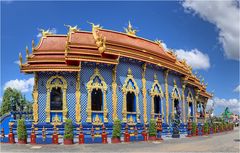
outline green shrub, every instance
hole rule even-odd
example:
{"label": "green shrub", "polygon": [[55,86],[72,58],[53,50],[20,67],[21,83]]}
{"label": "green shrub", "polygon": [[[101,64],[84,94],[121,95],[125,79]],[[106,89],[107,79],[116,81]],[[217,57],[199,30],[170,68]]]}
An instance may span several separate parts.
{"label": "green shrub", "polygon": [[74,137],[73,132],[73,127],[72,120],[70,119],[66,119],[64,129],[64,139],[73,139],[73,135]]}
{"label": "green shrub", "polygon": [[17,135],[19,140],[26,140],[27,138],[27,131],[25,123],[25,120],[23,119],[19,119],[17,125]]}
{"label": "green shrub", "polygon": [[195,122],[192,122],[192,134],[196,134],[196,130],[197,126]]}
{"label": "green shrub", "polygon": [[121,121],[119,119],[115,119],[114,121],[113,130],[112,138],[120,138],[121,136]]}
{"label": "green shrub", "polygon": [[209,128],[209,124],[206,122],[204,124],[204,133],[208,133]]}
{"label": "green shrub", "polygon": [[155,119],[151,119],[149,125],[149,129],[148,133],[149,131],[149,136],[156,136],[157,134],[156,121]]}

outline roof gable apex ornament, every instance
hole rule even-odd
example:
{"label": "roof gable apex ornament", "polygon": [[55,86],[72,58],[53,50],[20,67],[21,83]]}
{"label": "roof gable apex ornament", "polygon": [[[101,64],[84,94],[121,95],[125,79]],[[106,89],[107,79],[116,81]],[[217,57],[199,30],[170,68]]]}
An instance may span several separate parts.
{"label": "roof gable apex ornament", "polygon": [[27,45],[26,47],[26,59],[30,58],[29,57],[29,50]]}
{"label": "roof gable apex ornament", "polygon": [[128,27],[126,28],[124,28],[126,34],[133,37],[136,37],[136,32],[139,30],[133,29],[133,28],[130,21],[128,23]]}
{"label": "roof gable apex ornament", "polygon": [[20,51],[19,56],[19,65],[21,69],[22,66],[22,55]]}
{"label": "roof gable apex ornament", "polygon": [[102,54],[106,49],[106,37],[105,37],[101,34],[99,33],[99,29],[101,29],[103,28],[99,25],[101,24],[96,25],[93,23],[87,22],[92,25],[92,31],[93,37],[95,41],[97,48],[98,46],[98,51]]}
{"label": "roof gable apex ornament", "polygon": [[68,28],[68,31],[69,33],[81,31],[79,30],[81,29],[76,26],[78,25],[73,26],[64,24],[64,26]]}

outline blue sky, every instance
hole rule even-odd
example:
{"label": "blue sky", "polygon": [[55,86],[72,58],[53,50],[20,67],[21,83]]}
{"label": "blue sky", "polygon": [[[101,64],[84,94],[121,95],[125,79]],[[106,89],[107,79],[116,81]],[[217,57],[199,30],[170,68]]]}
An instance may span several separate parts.
{"label": "blue sky", "polygon": [[[22,2],[10,1],[6,2],[1,2],[1,88],[0,97],[2,97],[5,86],[13,86],[24,91],[28,99],[31,99],[32,75],[21,74],[17,64],[19,51],[25,56],[25,48],[27,44],[31,49],[31,40],[34,39],[36,44],[39,40],[39,33],[38,28],[49,29],[59,34],[67,34],[67,29],[63,24],[78,25],[80,29],[91,31],[91,26],[86,22],[88,21],[102,25],[104,28],[119,31],[123,31],[123,27],[127,27],[129,19],[133,26],[139,30],[138,36],[153,40],[158,39],[162,40],[167,48],[174,49],[179,58],[186,58],[187,62],[201,75],[208,84],[207,90],[214,93],[214,97],[209,103],[215,103],[215,114],[222,112],[225,106],[229,106],[233,111],[238,112],[240,107],[239,96],[239,28],[239,3],[235,1],[229,2],[225,1],[221,2],[201,3],[193,3],[189,1],[177,2]],[[219,16],[223,16],[224,20],[220,19]]]}

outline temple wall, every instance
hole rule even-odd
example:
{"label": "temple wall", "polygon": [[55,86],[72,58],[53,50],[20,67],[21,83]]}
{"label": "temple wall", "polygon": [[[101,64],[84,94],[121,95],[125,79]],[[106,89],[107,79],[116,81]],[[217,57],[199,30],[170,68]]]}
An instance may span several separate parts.
{"label": "temple wall", "polygon": [[[106,99],[107,103],[108,113],[108,120],[110,123],[113,122],[113,113],[112,90],[112,74],[113,66],[111,65],[90,63],[82,63],[80,74],[80,85],[81,97],[80,101],[81,105],[81,117],[82,122],[86,122],[87,116],[87,107],[88,101],[87,88],[87,84],[93,74],[96,67],[98,68],[107,85]],[[167,123],[166,122],[166,114],[168,115],[169,121],[173,110],[172,109],[173,104],[171,95],[174,87],[174,81],[175,79],[178,89],[180,98],[179,103],[180,108],[182,113],[182,86],[180,76],[173,73],[169,72],[168,79],[169,103],[168,102],[169,109],[168,114],[166,112],[166,104],[165,89],[164,74],[163,70],[153,65],[147,65],[146,74],[146,87],[147,91],[146,95],[147,101],[147,121],[149,121],[151,117],[151,98],[150,91],[152,87],[154,80],[154,73],[156,73],[160,85],[164,96],[161,100],[161,102],[163,109],[164,118],[163,122]],[[144,109],[143,106],[142,83],[142,64],[144,63],[134,60],[130,60],[125,58],[121,58],[119,63],[117,67],[116,79],[118,87],[117,88],[117,95],[118,99],[117,104],[117,115],[120,120],[122,120],[122,116],[123,98],[122,88],[124,84],[127,77],[128,69],[129,67],[132,71],[132,74],[136,82],[139,89],[138,100],[139,100],[140,120],[142,124],[144,118],[143,113]],[[67,88],[67,97],[68,117],[72,119],[75,123],[75,116],[76,94],[75,96],[76,88],[76,79],[77,73],[62,72],[57,75],[63,76],[66,80],[68,85]],[[47,93],[46,84],[48,79],[52,76],[57,74],[54,72],[49,72],[43,73],[42,71],[39,75],[38,85],[39,97],[38,101],[39,105],[39,122],[45,122],[46,118],[46,103]],[[184,102],[185,108],[185,119],[187,120],[188,105],[187,101],[187,97],[188,89],[192,92],[193,96],[195,95],[194,90],[190,87],[186,86],[185,93],[185,98]],[[184,116],[181,113],[182,121]],[[194,108],[194,117],[195,115],[195,106]]]}

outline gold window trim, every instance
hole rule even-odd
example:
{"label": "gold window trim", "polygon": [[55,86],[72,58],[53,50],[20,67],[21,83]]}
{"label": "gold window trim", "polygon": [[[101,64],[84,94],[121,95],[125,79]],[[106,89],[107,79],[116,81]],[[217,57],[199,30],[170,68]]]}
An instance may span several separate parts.
{"label": "gold window trim", "polygon": [[[172,81],[174,82],[174,86],[172,90],[171,96],[172,100],[172,117],[174,117],[175,116],[174,111],[174,100],[178,100],[180,104],[180,102],[181,98],[179,90],[176,83],[176,80]],[[177,92],[179,94],[176,94],[176,90]]]}
{"label": "gold window trim", "polygon": [[[64,78],[64,77],[57,75],[50,77],[47,82],[46,86],[47,90],[47,94],[46,111],[46,122],[50,122],[50,111],[51,113],[50,106],[50,94],[52,89],[55,88],[61,88],[63,95],[62,99],[63,103],[63,107],[62,111],[59,112],[62,112],[63,116],[63,121],[64,123],[67,118],[67,112],[68,112],[66,96],[67,85],[67,81]],[[63,82],[62,83],[58,80],[53,83],[50,83],[55,79],[59,79]]]}
{"label": "gold window trim", "polygon": [[[163,107],[163,103],[162,99],[164,96],[164,94],[163,94],[161,86],[157,78],[157,76],[158,75],[154,74],[154,83],[153,83],[150,91],[151,99],[151,109],[152,107],[151,112],[151,118],[154,118],[155,113],[154,112],[154,98],[155,96],[159,96],[161,99],[161,105],[162,119],[164,115]],[[155,88],[157,85],[160,91],[156,91]]]}
{"label": "gold window trim", "polygon": [[[106,98],[107,85],[100,73],[98,68],[95,68],[94,70],[94,74],[90,77],[90,81],[87,84],[88,99],[87,106],[87,121],[85,122],[92,122],[92,111],[93,113],[91,106],[92,102],[91,101],[91,94],[93,90],[94,89],[98,89],[96,90],[100,89],[102,91],[103,95],[103,112],[104,122],[108,122],[107,114],[108,112]],[[96,77],[100,77],[99,78],[101,81],[101,83],[95,82],[93,82]]]}
{"label": "gold window trim", "polygon": [[[135,94],[136,100],[136,117],[138,124],[140,121],[139,116],[140,118],[139,102],[138,100],[139,88],[137,85],[136,81],[135,81],[133,76],[132,73],[131,69],[129,67],[127,77],[125,80],[124,84],[122,88],[123,96],[123,101],[122,118],[122,122],[126,123],[127,121],[127,106],[126,108],[127,102],[127,94],[128,92],[133,93]],[[128,86],[128,81],[131,80],[133,82],[135,89],[131,86]]]}

